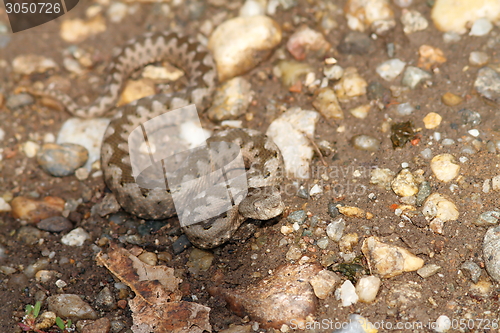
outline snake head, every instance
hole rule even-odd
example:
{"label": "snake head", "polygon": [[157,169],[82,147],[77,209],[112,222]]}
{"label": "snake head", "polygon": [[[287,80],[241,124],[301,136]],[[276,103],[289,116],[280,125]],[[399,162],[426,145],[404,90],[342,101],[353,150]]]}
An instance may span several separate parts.
{"label": "snake head", "polygon": [[275,186],[264,187],[249,189],[249,192],[246,198],[242,200],[239,206],[239,211],[244,217],[259,220],[268,220],[281,214],[284,210],[285,206],[282,200],[280,191]]}

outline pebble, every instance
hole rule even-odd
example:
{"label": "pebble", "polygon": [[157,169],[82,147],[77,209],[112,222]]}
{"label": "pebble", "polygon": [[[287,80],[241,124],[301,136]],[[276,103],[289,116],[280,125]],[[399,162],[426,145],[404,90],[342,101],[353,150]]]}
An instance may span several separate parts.
{"label": "pebble", "polygon": [[395,194],[401,197],[407,197],[412,196],[418,193],[419,188],[417,183],[413,175],[409,169],[406,168],[401,170],[391,182],[391,187]]}
{"label": "pebble", "polygon": [[351,305],[356,303],[359,299],[354,286],[351,281],[347,280],[340,286],[339,291],[339,299],[341,300],[343,308],[344,307],[351,306]]}
{"label": "pebble", "polygon": [[149,79],[139,79],[137,80],[127,80],[124,87],[119,100],[117,104],[118,106],[122,106],[130,103],[141,98],[153,95],[157,92],[156,91],[155,86],[153,81]]}
{"label": "pebble", "polygon": [[365,119],[368,115],[371,109],[371,104],[364,104],[366,105],[361,105],[352,109],[349,110],[350,113],[356,118],[361,119]]}
{"label": "pebble", "polygon": [[458,210],[455,204],[440,194],[434,193],[428,197],[423,206],[422,211],[425,217],[429,219],[438,219],[443,222],[457,220],[459,216]]}
{"label": "pebble", "polygon": [[500,282],[500,226],[496,226],[489,229],[486,233],[483,240],[483,257],[485,262],[486,268],[489,274],[496,282]]}
{"label": "pebble", "polygon": [[290,37],[286,45],[287,49],[294,58],[299,61],[305,60],[307,56],[311,56],[311,52],[317,57],[322,57],[331,47],[330,43],[326,40],[322,33],[316,31],[304,25],[295,32]]}
{"label": "pebble", "polygon": [[67,234],[61,238],[61,242],[65,245],[72,246],[82,246],[86,240],[91,240],[91,237],[89,233],[79,226],[78,228],[74,229]]}
{"label": "pebble", "polygon": [[88,152],[86,148],[78,144],[65,143],[60,145],[53,143],[45,143],[37,155],[37,162],[45,171],[54,176],[58,177],[62,177],[74,174],[76,169],[85,164],[88,159]]}
{"label": "pebble", "polygon": [[373,184],[378,186],[384,189],[389,190],[391,189],[391,183],[395,176],[395,174],[392,170],[385,168],[376,168],[371,171],[370,176],[370,184]]}
{"label": "pebble", "polygon": [[209,38],[208,47],[214,56],[220,81],[224,81],[233,77],[243,74],[253,68],[269,55],[274,48],[281,42],[282,35],[280,25],[273,20],[265,16],[253,16],[251,17],[239,17],[228,20],[218,26]]}
{"label": "pebble", "polygon": [[295,261],[299,260],[302,256],[302,252],[301,249],[296,246],[291,246],[287,252],[285,258],[290,261]]}
{"label": "pebble", "polygon": [[146,251],[142,253],[137,257],[139,259],[147,265],[156,266],[158,259],[156,253]]}
{"label": "pebble", "polygon": [[323,193],[323,189],[319,184],[315,184],[311,189],[309,193],[310,196],[313,196],[318,195]]}
{"label": "pebble", "polygon": [[381,285],[381,279],[373,275],[369,276],[366,276],[359,279],[356,285],[356,292],[359,298],[359,301],[366,303],[372,303],[375,299]]}
{"label": "pebble", "polygon": [[371,323],[365,318],[358,314],[350,314],[346,325],[343,324],[341,328],[335,330],[331,333],[377,333],[378,329]]}
{"label": "pebble", "polygon": [[307,218],[307,215],[305,211],[303,210],[298,210],[298,211],[291,212],[287,218],[288,221],[293,224],[293,223],[297,223],[300,225],[304,223]]}
{"label": "pebble", "polygon": [[496,103],[500,103],[500,74],[493,69],[489,67],[484,67],[478,70],[476,81],[474,83],[474,87],[479,94],[483,97]]}
{"label": "pebble", "polygon": [[384,62],[376,67],[376,70],[377,74],[387,81],[393,81],[396,77],[402,73],[406,65],[406,63],[397,58],[395,59],[391,59]]}
{"label": "pebble", "polygon": [[23,243],[29,245],[34,245],[40,242],[40,240],[42,237],[42,232],[38,229],[31,226],[22,226],[17,232],[17,239]]}
{"label": "pebble", "polygon": [[340,120],[344,119],[344,114],[338,100],[334,90],[328,87],[316,90],[314,99],[312,103],[313,107],[320,112],[323,117],[328,120]]}
{"label": "pebble", "polygon": [[406,103],[402,103],[397,106],[397,111],[399,115],[403,116],[407,116],[412,114],[415,110],[415,108],[408,102]]}
{"label": "pebble", "polygon": [[388,0],[349,0],[345,5],[344,10],[349,28],[356,31],[364,31],[371,30],[377,34],[380,35],[395,27],[396,23],[393,12],[391,8]]}
{"label": "pebble", "polygon": [[500,189],[500,175],[499,175],[492,177],[492,189],[495,191],[499,191]]}
{"label": "pebble", "polygon": [[257,16],[261,15],[265,15],[266,10],[265,6],[261,1],[253,0],[246,0],[242,6],[241,7],[239,12],[239,16],[244,17]]}
{"label": "pebble", "polygon": [[63,318],[69,318],[73,320],[92,319],[97,319],[97,314],[88,303],[84,302],[80,296],[73,294],[60,294],[58,295],[54,295],[47,298],[47,302],[49,310],[55,313],[59,316]]}
{"label": "pebble", "polygon": [[314,111],[304,110],[297,107],[290,109],[271,123],[266,133],[276,144],[280,149],[284,159],[285,169],[288,177],[305,179],[309,178],[309,167],[314,151],[310,144],[310,140],[314,135],[315,127],[319,117],[319,113]]}
{"label": "pebble", "polygon": [[301,185],[298,190],[297,193],[297,195],[299,198],[308,199],[310,198],[309,194],[307,190],[304,186]]}
{"label": "pebble", "polygon": [[403,273],[417,270],[424,265],[424,261],[407,250],[398,246],[391,245],[380,242],[378,238],[374,236],[372,236],[365,239],[361,248],[368,261],[371,272],[379,275],[384,278],[394,277]]}
{"label": "pebble", "polygon": [[111,22],[115,23],[119,23],[120,22],[127,16],[128,10],[128,6],[125,4],[121,2],[113,2],[108,8],[106,13]]}
{"label": "pebble", "polygon": [[325,299],[331,294],[334,289],[336,284],[340,283],[340,277],[332,271],[326,270],[322,270],[317,274],[310,279],[310,283],[313,288],[315,295],[320,299]]}
{"label": "pebble", "polygon": [[417,194],[415,203],[417,207],[420,207],[431,193],[432,189],[429,182],[428,181],[424,181],[420,183],[418,192]]}
{"label": "pebble", "polygon": [[11,213],[14,218],[26,221],[30,223],[36,223],[47,218],[61,215],[64,208],[65,203],[63,199],[56,197],[46,197],[42,200],[35,200],[20,196],[18,196],[10,202],[12,209]]}
{"label": "pebble", "polygon": [[452,325],[452,322],[450,318],[445,315],[440,315],[435,322],[435,324],[433,328],[435,332],[441,333],[449,331]]}
{"label": "pebble", "polygon": [[38,316],[36,320],[36,324],[35,326],[37,330],[45,330],[51,328],[56,322],[56,317],[57,317],[55,313],[50,311],[45,311]]}
{"label": "pebble", "polygon": [[92,322],[87,324],[82,328],[81,332],[84,333],[109,333],[111,329],[111,323],[109,319],[105,317]]}
{"label": "pebble", "polygon": [[460,104],[463,102],[463,98],[450,92],[446,92],[441,98],[443,103],[444,104],[448,106],[455,106]]}
{"label": "pebble", "polygon": [[460,169],[460,165],[456,163],[455,157],[450,154],[446,153],[444,154],[440,154],[433,157],[430,163],[430,166],[436,178],[441,181],[445,182],[449,182],[454,179],[459,175]]}
{"label": "pebble", "polygon": [[75,170],[75,176],[78,180],[82,181],[87,179],[89,175],[89,171],[86,168],[82,167]]}
{"label": "pebble", "polygon": [[489,55],[487,53],[480,51],[474,51],[470,53],[469,58],[469,63],[471,66],[475,66],[480,67],[487,65],[490,59]]}
{"label": "pebble", "polygon": [[210,120],[218,122],[230,119],[235,119],[244,114],[247,110],[251,100],[251,84],[245,79],[241,77],[236,77],[229,80],[218,87],[216,91],[212,105],[207,112]]}
{"label": "pebble", "polygon": [[440,0],[436,0],[431,13],[432,20],[438,29],[445,32],[454,32],[460,34],[467,32],[467,26],[470,22],[474,22],[478,19],[484,17],[493,22],[500,17],[500,3],[496,0],[472,1]]}
{"label": "pebble", "polygon": [[435,264],[428,264],[417,270],[417,274],[423,278],[427,278],[437,273],[441,268],[441,267]]}
{"label": "pebble", "polygon": [[311,286],[310,280],[323,269],[320,265],[314,264],[304,264],[300,265],[290,264],[281,267],[275,270],[272,275],[245,288],[235,289],[236,288],[227,289],[219,287],[213,287],[208,290],[212,296],[219,295],[223,297],[231,310],[241,317],[244,317],[246,313],[251,320],[258,321],[261,329],[272,328],[280,329],[285,324],[289,324],[294,321],[298,324],[305,323],[308,317],[315,313],[317,306],[317,299]]}
{"label": "pebble", "polygon": [[8,212],[12,210],[12,208],[9,203],[7,203],[3,197],[0,197],[0,212]]}
{"label": "pebble", "polygon": [[417,66],[425,70],[429,70],[433,69],[446,62],[447,60],[442,50],[436,47],[429,46],[424,44],[419,47],[419,57],[418,61]]}
{"label": "pebble", "polygon": [[420,82],[431,79],[432,75],[429,73],[417,67],[412,66],[408,66],[404,72],[402,80],[402,85],[410,88],[411,89],[415,89],[418,85]]}
{"label": "pebble", "polygon": [[479,279],[481,276],[481,270],[480,266],[472,261],[465,261],[460,267],[461,269],[466,270],[469,272],[471,280],[475,283],[478,283]]}
{"label": "pebble", "polygon": [[285,86],[290,87],[300,81],[300,77],[313,71],[312,67],[306,63],[302,63],[294,61],[290,61],[282,60],[273,68],[273,72],[276,77],[281,78],[281,81]]}
{"label": "pebble", "polygon": [[492,30],[493,26],[491,22],[486,18],[480,18],[476,20],[475,20],[473,24],[469,33],[470,36],[484,36],[486,35]]}
{"label": "pebble", "polygon": [[334,66],[325,67],[323,71],[323,73],[327,79],[335,81],[338,80],[343,76],[344,72],[344,68],[338,65],[332,65]]}
{"label": "pebble", "polygon": [[327,237],[323,237],[319,239],[318,239],[316,243],[316,244],[319,248],[324,250],[325,249],[328,247],[329,243],[329,239]]}
{"label": "pebble", "polygon": [[29,265],[25,268],[23,272],[26,277],[32,279],[30,278],[34,278],[39,271],[44,270],[49,266],[50,262],[48,258],[40,258],[34,263]]}
{"label": "pebble", "polygon": [[9,110],[13,110],[29,105],[33,104],[35,101],[33,97],[29,94],[25,93],[20,93],[18,94],[11,95],[6,99],[6,103],[5,105]]}
{"label": "pebble", "polygon": [[32,141],[27,141],[22,145],[22,149],[24,153],[28,158],[32,158],[36,156],[40,148],[40,146],[36,143]]}
{"label": "pebble", "polygon": [[339,215],[339,211],[335,203],[330,202],[328,205],[328,215],[329,213],[330,217],[335,218]]}
{"label": "pebble", "polygon": [[106,194],[102,201],[94,205],[91,210],[91,215],[98,215],[102,217],[115,213],[119,211],[121,207],[116,198],[114,194],[110,193]]}
{"label": "pebble", "polygon": [[354,67],[348,67],[344,70],[344,74],[340,80],[334,85],[334,89],[340,101],[347,100],[350,98],[358,96],[362,96],[366,94],[367,83],[358,73],[357,69]]}
{"label": "pebble", "polygon": [[57,143],[61,145],[64,143],[72,143],[80,145],[86,148],[88,152],[88,159],[84,166],[88,170],[90,171],[93,163],[100,160],[100,149],[105,131],[109,123],[109,119],[101,118],[88,119],[69,118],[62,126],[57,138]]}
{"label": "pebble", "polygon": [[110,311],[116,309],[117,307],[116,299],[115,298],[109,287],[104,287],[97,295],[95,301],[95,305],[99,308],[105,311]]}
{"label": "pebble", "polygon": [[12,69],[14,73],[24,75],[30,75],[36,73],[42,73],[46,72],[50,70],[57,70],[58,66],[56,62],[52,59],[40,55],[30,54],[25,55],[20,55],[14,58],[12,62]]}
{"label": "pebble", "polygon": [[183,252],[183,251],[191,246],[191,243],[185,234],[182,234],[177,240],[173,242],[172,247],[174,254],[179,254]]}
{"label": "pebble", "polygon": [[362,218],[371,219],[374,215],[361,209],[357,207],[349,206],[343,206],[337,205],[337,207],[340,213],[345,216],[352,217]]}
{"label": "pebble", "polygon": [[353,248],[358,244],[358,241],[359,237],[357,233],[350,233],[342,236],[339,242],[339,248],[341,252],[345,253],[349,253],[353,252]]}
{"label": "pebble", "polygon": [[409,10],[403,9],[401,18],[401,22],[403,25],[405,34],[410,34],[419,31],[425,30],[428,26],[428,22],[423,15],[419,12],[415,10]]}
{"label": "pebble", "polygon": [[442,116],[437,113],[433,112],[429,112],[423,119],[424,125],[426,129],[434,129],[438,127],[441,123],[442,119]]}
{"label": "pebble", "polygon": [[362,135],[357,135],[352,138],[351,142],[354,147],[355,148],[359,150],[372,151],[377,151],[380,147],[380,141],[372,136],[361,134]]}
{"label": "pebble", "polygon": [[62,39],[69,43],[78,43],[83,41],[90,36],[98,34],[106,30],[106,24],[104,18],[100,15],[98,15],[93,18],[87,21],[77,18],[73,19],[69,19],[62,22],[60,28],[60,35]]}
{"label": "pebble", "polygon": [[72,223],[66,218],[62,216],[53,216],[55,217],[51,217],[44,219],[37,223],[37,228],[38,228],[42,230],[52,232],[56,232],[56,233],[64,231],[69,230],[73,227]]}
{"label": "pebble", "polygon": [[369,36],[365,33],[357,31],[349,31],[343,38],[338,46],[339,52],[346,54],[351,54],[364,55],[370,52],[373,47],[373,43]]}
{"label": "pebble", "polygon": [[480,124],[481,122],[481,115],[479,112],[470,110],[465,108],[458,111],[461,116],[462,123],[465,125],[476,126]]}

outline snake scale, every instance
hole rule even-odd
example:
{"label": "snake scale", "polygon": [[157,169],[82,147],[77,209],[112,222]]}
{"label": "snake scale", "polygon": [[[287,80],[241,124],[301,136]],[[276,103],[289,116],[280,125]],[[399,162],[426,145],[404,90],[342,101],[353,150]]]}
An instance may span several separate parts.
{"label": "snake scale", "polygon": [[[106,183],[123,209],[132,214],[145,219],[165,219],[173,216],[177,213],[169,189],[158,188],[150,189],[141,188],[133,177],[127,141],[130,133],[143,123],[168,111],[190,104],[195,104],[198,110],[205,110],[210,104],[217,80],[217,74],[212,56],[202,44],[188,37],[175,32],[158,32],[147,34],[125,43],[123,47],[115,51],[108,69],[108,79],[102,95],[87,107],[79,107],[69,96],[49,88],[45,93],[60,101],[72,115],[85,118],[102,116],[112,109],[114,114],[105,133],[101,149],[101,165]],[[203,222],[183,227],[184,233],[195,246],[202,248],[211,248],[221,245],[230,239],[245,219],[249,218],[265,220],[278,216],[284,208],[279,189],[282,178],[283,161],[280,151],[271,139],[256,130],[244,129],[229,129],[216,134],[207,140],[207,144],[214,142],[233,142],[240,146],[245,166],[249,190],[248,194],[243,201],[226,212]],[[115,108],[125,80],[135,71],[148,64],[165,60],[183,70],[188,77],[188,83],[184,89],[172,94],[159,94],[143,98],[121,107]]]}

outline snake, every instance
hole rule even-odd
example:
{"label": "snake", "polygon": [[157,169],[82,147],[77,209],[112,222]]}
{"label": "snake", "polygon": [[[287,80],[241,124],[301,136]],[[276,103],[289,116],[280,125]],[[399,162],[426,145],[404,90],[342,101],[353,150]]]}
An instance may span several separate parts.
{"label": "snake", "polygon": [[[74,102],[71,97],[54,89],[47,88],[45,93],[59,101],[72,115],[83,118],[100,117],[112,113],[111,120],[105,132],[101,148],[101,166],[105,183],[115,196],[121,207],[127,212],[143,219],[155,220],[173,217],[177,213],[169,184],[148,189],[139,185],[133,175],[128,139],[134,129],[139,128],[146,122],[164,114],[169,111],[194,104],[198,110],[205,110],[210,106],[213,94],[217,85],[217,73],[215,63],[208,49],[198,41],[175,31],[147,33],[127,42],[120,48],[115,49],[107,71],[107,82],[101,95],[91,105],[81,106]],[[183,231],[192,244],[199,248],[208,249],[219,246],[230,240],[244,221],[248,219],[267,220],[280,215],[284,209],[284,204],[281,199],[280,186],[283,180],[283,158],[279,149],[273,140],[259,131],[245,128],[224,129],[207,139],[207,145],[214,145],[224,143],[233,143],[240,147],[248,186],[247,194],[239,203],[232,206],[226,211],[197,223],[181,226]],[[139,99],[123,106],[115,107],[124,86],[124,82],[135,71],[153,62],[166,61],[183,70],[188,78],[188,82],[185,87],[174,93],[153,95]],[[190,157],[194,165],[202,164],[195,155]],[[198,210],[205,210],[209,207],[201,205]],[[205,198],[209,203],[211,198]]]}

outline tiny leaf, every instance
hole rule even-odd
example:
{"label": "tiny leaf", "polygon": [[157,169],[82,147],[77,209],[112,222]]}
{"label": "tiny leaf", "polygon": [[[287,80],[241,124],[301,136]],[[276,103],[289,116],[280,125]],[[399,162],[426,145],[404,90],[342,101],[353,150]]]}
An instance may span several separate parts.
{"label": "tiny leaf", "polygon": [[60,317],[56,317],[56,325],[62,330],[66,329],[65,328],[65,326],[64,322]]}
{"label": "tiny leaf", "polygon": [[33,313],[34,317],[37,318],[40,312],[41,306],[41,302],[39,301],[37,301],[34,308]]}

